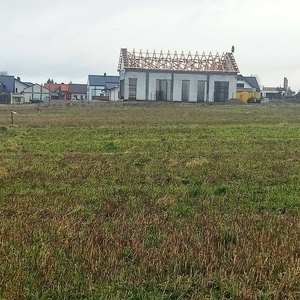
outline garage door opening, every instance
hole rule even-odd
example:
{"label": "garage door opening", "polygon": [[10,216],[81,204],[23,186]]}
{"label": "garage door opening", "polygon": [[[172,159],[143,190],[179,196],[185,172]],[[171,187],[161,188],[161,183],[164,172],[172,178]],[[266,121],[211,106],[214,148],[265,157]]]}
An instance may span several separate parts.
{"label": "garage door opening", "polygon": [[170,94],[171,88],[171,80],[157,79],[156,82],[156,100],[161,101],[170,101],[171,96],[170,98],[171,92]]}
{"label": "garage door opening", "polygon": [[214,88],[214,102],[224,102],[228,101],[229,89],[229,82],[221,81],[215,81]]}

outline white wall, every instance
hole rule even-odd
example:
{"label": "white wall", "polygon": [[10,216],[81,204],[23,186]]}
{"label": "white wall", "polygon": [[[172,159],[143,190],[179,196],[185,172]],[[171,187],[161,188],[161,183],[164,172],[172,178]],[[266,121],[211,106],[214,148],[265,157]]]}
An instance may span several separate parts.
{"label": "white wall", "polygon": [[[236,97],[237,77],[235,73],[231,74],[197,73],[185,72],[173,72],[173,101],[182,101],[182,81],[186,80],[190,81],[189,88],[189,102],[197,102],[198,81],[206,81],[205,90],[205,101],[210,102],[214,102],[214,85],[215,81],[220,81],[229,82],[228,100]],[[124,79],[124,98],[126,101],[129,97],[129,78],[137,78],[137,100],[146,100],[146,81],[147,77],[146,72],[148,72],[149,79],[148,96],[148,100],[156,100],[156,79],[168,80],[172,80],[172,72],[167,72],[143,71],[139,72],[132,70],[127,70],[124,74],[123,70],[120,73],[120,80]],[[207,99],[207,89],[209,89],[209,94]]]}
{"label": "white wall", "polygon": [[229,82],[229,88],[228,95],[229,99],[228,100],[232,98],[236,98],[236,92],[237,82],[236,75],[234,74],[231,75],[227,74],[217,74],[215,75],[210,75],[209,93],[209,97],[208,101],[210,102],[214,102],[214,82],[217,81],[225,81]]}
{"label": "white wall", "polygon": [[128,99],[129,97],[129,78],[136,78],[137,80],[137,84],[136,99],[139,100],[146,100],[146,73],[144,72],[139,72],[129,71],[131,72],[126,72],[124,76],[124,99]]}
{"label": "white wall", "polygon": [[[270,94],[275,94],[275,95],[279,93],[279,91],[274,91],[262,90],[261,93],[263,98],[267,97],[266,93],[267,95],[267,93]],[[282,95],[284,95],[284,92],[282,92]]]}
{"label": "white wall", "polygon": [[119,99],[119,87],[115,88],[114,88],[109,91],[109,100],[112,101],[118,101]]}
{"label": "white wall", "polygon": [[166,72],[162,73],[163,72],[152,73],[154,72],[149,72],[149,87],[148,100],[156,100],[156,81],[157,79],[162,80],[171,80],[172,78],[172,76],[170,72]]}
{"label": "white wall", "polygon": [[[207,75],[205,74],[196,74],[188,73],[184,74],[176,73],[174,75],[174,82],[173,97],[173,101],[182,101],[182,81],[184,80],[188,80],[190,81],[189,92],[189,102],[197,102],[197,97],[198,81],[207,81]],[[207,84],[206,87],[205,92],[207,88]],[[206,92],[205,94],[205,99],[206,97]]]}
{"label": "white wall", "polygon": [[25,102],[28,103],[29,103],[31,99],[36,98],[41,99],[39,100],[47,101],[47,99],[49,100],[50,91],[42,86],[38,84],[35,84],[31,86],[24,89],[24,94]]}
{"label": "white wall", "polygon": [[238,84],[242,84],[245,86],[242,88],[249,88],[253,89],[253,87],[246,81],[242,80],[238,80],[237,83]]}
{"label": "white wall", "polygon": [[17,93],[21,93],[24,89],[28,87],[27,85],[17,80],[15,80],[15,91],[13,92]]}

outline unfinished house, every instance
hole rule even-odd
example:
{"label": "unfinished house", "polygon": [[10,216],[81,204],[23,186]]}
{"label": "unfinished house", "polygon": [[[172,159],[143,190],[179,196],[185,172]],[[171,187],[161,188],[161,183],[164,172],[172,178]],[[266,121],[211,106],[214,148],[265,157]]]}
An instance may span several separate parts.
{"label": "unfinished house", "polygon": [[233,53],[229,52],[215,55],[202,53],[193,55],[189,52],[188,54],[167,53],[145,52],[128,52],[126,48],[121,48],[118,69],[120,75],[119,98],[126,100],[148,100],[171,101],[200,102],[225,102],[236,96],[237,74],[239,71]]}

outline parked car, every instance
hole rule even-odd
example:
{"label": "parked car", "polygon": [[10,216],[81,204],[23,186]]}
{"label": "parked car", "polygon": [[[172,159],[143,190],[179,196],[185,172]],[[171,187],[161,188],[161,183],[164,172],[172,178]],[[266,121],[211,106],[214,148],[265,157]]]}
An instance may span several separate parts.
{"label": "parked car", "polygon": [[34,98],[30,100],[30,103],[40,103],[44,101],[37,98]]}

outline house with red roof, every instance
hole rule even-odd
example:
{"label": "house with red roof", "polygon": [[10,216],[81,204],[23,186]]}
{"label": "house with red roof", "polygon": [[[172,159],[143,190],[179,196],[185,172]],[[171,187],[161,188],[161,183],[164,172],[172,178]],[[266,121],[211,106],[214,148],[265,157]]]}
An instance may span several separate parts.
{"label": "house with red roof", "polygon": [[45,83],[44,86],[46,89],[50,90],[51,94],[51,99],[56,99],[71,100],[69,92],[69,86],[68,84],[60,83],[62,84],[52,83]]}

